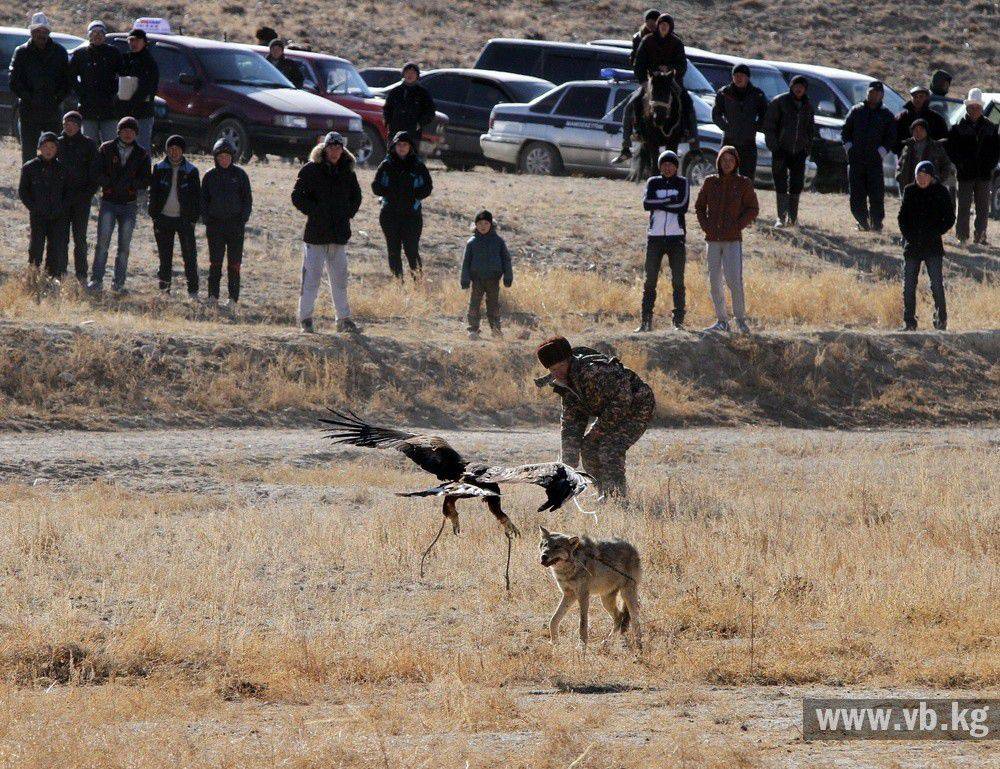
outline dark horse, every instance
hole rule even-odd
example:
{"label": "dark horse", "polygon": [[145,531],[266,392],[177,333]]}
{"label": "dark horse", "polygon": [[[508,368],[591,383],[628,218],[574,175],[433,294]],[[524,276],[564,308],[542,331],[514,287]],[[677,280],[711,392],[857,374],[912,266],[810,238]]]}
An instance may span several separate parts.
{"label": "dark horse", "polygon": [[686,137],[682,87],[675,79],[673,70],[666,72],[652,72],[649,76],[637,110],[636,129],[641,141],[641,149],[632,170],[632,178],[643,180],[656,172],[656,160],[662,148],[676,151],[680,142]]}

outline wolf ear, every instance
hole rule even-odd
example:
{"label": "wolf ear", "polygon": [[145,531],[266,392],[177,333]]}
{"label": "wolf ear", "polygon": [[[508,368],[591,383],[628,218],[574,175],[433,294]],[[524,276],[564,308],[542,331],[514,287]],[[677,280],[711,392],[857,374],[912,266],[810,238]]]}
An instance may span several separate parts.
{"label": "wolf ear", "polygon": [[547,539],[550,537],[550,532],[543,526],[539,525],[539,530],[542,538]]}

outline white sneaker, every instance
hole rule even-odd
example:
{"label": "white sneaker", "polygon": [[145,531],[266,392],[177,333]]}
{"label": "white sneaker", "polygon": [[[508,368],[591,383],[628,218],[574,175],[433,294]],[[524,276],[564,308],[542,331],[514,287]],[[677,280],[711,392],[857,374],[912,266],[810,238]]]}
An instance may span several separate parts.
{"label": "white sneaker", "polygon": [[709,327],[703,330],[707,333],[726,333],[730,331],[728,322],[722,321],[717,321],[716,323]]}

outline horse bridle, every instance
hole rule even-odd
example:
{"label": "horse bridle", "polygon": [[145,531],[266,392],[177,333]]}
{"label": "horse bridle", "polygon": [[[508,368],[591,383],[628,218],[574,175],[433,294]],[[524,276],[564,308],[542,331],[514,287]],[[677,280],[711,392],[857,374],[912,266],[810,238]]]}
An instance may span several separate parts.
{"label": "horse bridle", "polygon": [[[649,94],[650,92],[649,105],[652,108],[658,107],[668,109],[672,106],[672,102],[668,102],[652,99],[652,77],[651,75],[649,86],[650,84]],[[673,70],[662,74],[674,77],[675,75],[675,71]]]}

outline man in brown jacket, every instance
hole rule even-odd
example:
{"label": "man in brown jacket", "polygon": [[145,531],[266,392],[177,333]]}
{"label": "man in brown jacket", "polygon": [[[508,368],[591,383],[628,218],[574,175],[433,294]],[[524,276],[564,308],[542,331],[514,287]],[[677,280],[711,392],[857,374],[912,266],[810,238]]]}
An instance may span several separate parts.
{"label": "man in brown jacket", "polygon": [[749,328],[746,322],[742,270],[742,231],[758,217],[759,204],[750,179],[738,174],[739,158],[736,148],[725,146],[719,152],[716,163],[719,174],[707,177],[701,188],[695,204],[698,221],[705,234],[712,299],[718,321],[706,330],[714,332],[728,332],[729,326],[723,282],[723,277],[730,290],[736,325],[741,332],[748,333]]}

